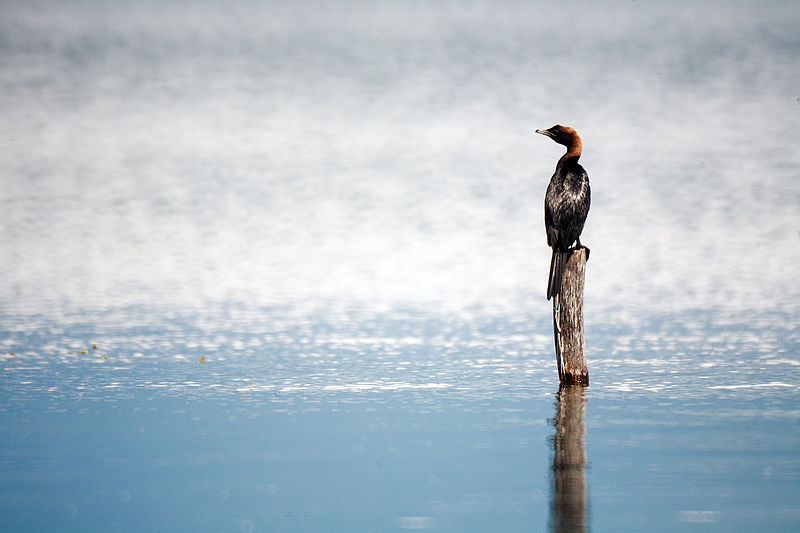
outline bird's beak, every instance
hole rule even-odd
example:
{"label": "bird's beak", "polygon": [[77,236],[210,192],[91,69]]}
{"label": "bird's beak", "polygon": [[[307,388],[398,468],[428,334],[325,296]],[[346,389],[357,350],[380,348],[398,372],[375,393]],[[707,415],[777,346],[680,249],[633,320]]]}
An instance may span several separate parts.
{"label": "bird's beak", "polygon": [[551,138],[553,138],[553,134],[550,132],[546,130],[542,130],[539,129],[535,130],[535,133],[541,134]]}

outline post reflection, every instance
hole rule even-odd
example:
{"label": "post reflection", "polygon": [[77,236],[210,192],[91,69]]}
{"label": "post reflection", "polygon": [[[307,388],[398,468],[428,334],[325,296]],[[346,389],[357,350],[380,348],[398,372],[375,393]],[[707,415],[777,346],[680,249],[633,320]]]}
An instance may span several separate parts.
{"label": "post reflection", "polygon": [[587,401],[585,388],[579,385],[562,387],[557,395],[556,414],[553,422],[556,429],[553,439],[554,453],[552,468],[553,473],[551,489],[550,528],[551,532],[584,532],[588,530],[587,521],[588,501],[587,494],[586,471],[587,457],[584,437],[585,433],[584,416]]}

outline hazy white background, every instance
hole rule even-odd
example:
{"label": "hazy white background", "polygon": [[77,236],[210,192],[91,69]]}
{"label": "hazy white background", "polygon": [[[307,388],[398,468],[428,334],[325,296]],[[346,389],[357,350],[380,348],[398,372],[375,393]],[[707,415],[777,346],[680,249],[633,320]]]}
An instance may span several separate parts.
{"label": "hazy white background", "polygon": [[558,123],[576,127],[584,138],[583,162],[592,182],[593,202],[582,241],[592,249],[587,282],[587,312],[600,319],[688,309],[777,310],[797,317],[800,250],[800,42],[796,3],[594,2],[445,3],[295,2],[4,2],[0,7],[0,245],[0,300],[6,313],[40,313],[131,305],[199,306],[211,302],[318,307],[334,303],[383,309],[399,306],[549,313],[544,297],[549,256],[543,229],[542,199],[561,147],[532,131]]}

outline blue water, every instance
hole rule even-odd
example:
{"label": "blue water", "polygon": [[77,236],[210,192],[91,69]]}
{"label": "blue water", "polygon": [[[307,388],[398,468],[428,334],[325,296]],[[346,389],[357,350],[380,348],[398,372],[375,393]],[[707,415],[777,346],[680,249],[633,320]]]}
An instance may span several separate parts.
{"label": "blue water", "polygon": [[[443,319],[418,313],[332,318],[323,314],[281,322],[287,310],[262,308],[248,315],[242,309],[206,310],[198,315],[165,317],[119,330],[106,328],[100,315],[54,332],[56,325],[39,323],[28,332],[10,333],[3,342],[28,348],[27,353],[3,357],[3,514],[6,530],[93,530],[336,531],[422,529],[451,531],[540,530],[555,522],[552,504],[557,381],[547,338],[535,349],[530,341],[549,325],[526,316],[520,319],[475,317]],[[590,345],[617,338],[622,346],[599,346],[590,352],[591,380],[575,423],[584,431],[586,524],[597,530],[681,530],[699,525],[713,531],[793,529],[799,521],[795,490],[800,480],[797,340],[790,325],[767,351],[760,346],[757,327],[738,325],[713,329],[717,337],[698,347],[709,325],[694,315],[659,321],[660,338],[627,342],[619,330],[587,329]]]}
{"label": "blue water", "polygon": [[[800,92],[800,10],[789,2],[770,5],[618,2],[610,4],[491,3],[81,2],[5,2],[0,5],[0,250],[0,528],[4,531],[782,531],[800,529],[800,303],[800,146]],[[562,148],[531,132],[557,123],[574,126],[582,134],[594,200],[582,241],[593,249],[587,269],[585,312],[590,388],[558,391],[545,279],[549,257],[542,222],[542,194]]]}

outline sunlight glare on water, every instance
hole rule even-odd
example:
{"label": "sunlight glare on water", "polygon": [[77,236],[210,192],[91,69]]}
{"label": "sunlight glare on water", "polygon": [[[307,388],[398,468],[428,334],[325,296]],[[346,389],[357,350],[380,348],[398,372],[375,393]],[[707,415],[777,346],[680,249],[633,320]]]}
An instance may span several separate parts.
{"label": "sunlight glare on water", "polygon": [[[592,179],[594,205],[583,238],[594,251],[589,309],[678,310],[722,306],[746,309],[797,306],[798,217],[797,150],[783,140],[797,137],[797,44],[789,22],[796,12],[787,3],[777,20],[773,11],[726,7],[724,17],[714,17],[686,2],[623,12],[614,24],[596,25],[607,17],[605,8],[586,6],[582,17],[570,18],[571,8],[522,4],[470,9],[429,6],[416,12],[398,5],[235,5],[201,2],[188,11],[155,3],[7,4],[3,6],[3,129],[8,147],[0,160],[4,176],[4,247],[14,260],[2,262],[4,306],[19,312],[171,302],[189,305],[232,300],[258,305],[331,299],[388,308],[398,305],[507,306],[537,298],[549,256],[542,230],[542,195],[561,148],[531,133],[560,121],[576,126],[585,139],[584,163]],[[566,37],[542,37],[568,18],[583,38],[560,47]]]}

